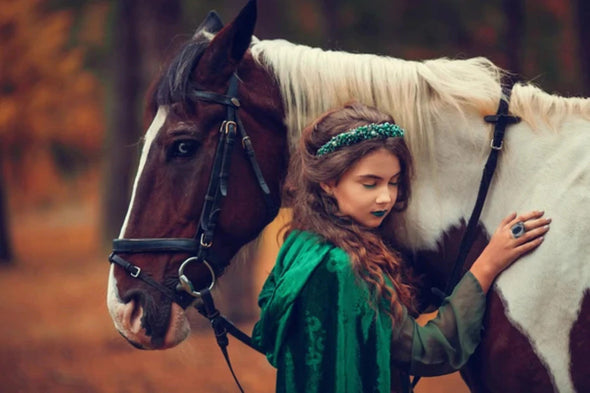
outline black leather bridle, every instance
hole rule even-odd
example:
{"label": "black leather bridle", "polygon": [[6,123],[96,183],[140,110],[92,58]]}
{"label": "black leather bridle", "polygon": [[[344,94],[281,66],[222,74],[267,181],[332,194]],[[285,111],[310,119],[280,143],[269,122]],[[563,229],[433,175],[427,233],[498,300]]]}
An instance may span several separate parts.
{"label": "black leather bridle", "polygon": [[[278,205],[273,199],[256,158],[252,144],[237,113],[241,102],[237,99],[238,81],[237,75],[233,74],[230,80],[228,89],[225,95],[207,91],[193,90],[189,96],[194,100],[220,104],[227,107],[227,115],[219,130],[219,141],[216,149],[208,186],[200,217],[198,230],[194,238],[129,238],[113,240],[113,250],[109,257],[109,261],[121,267],[132,277],[142,281],[163,293],[166,297],[184,307],[194,304],[198,311],[209,319],[215,332],[216,337],[236,382],[242,391],[233,371],[226,350],[228,333],[258,351],[253,345],[250,338],[223,317],[215,307],[210,291],[214,286],[216,278],[222,274],[229,261],[220,261],[211,258],[210,252],[223,198],[227,195],[227,185],[233,147],[238,132],[240,133],[242,146],[247,156],[257,182],[263,194],[266,205],[266,213],[269,220],[277,215]],[[175,289],[168,288],[155,280],[138,266],[117,255],[121,253],[185,253],[189,255],[179,267],[179,283]],[[192,263],[205,265],[211,275],[211,284],[205,288],[196,288],[184,272],[185,268]],[[192,296],[187,304],[186,296],[182,291]]]}

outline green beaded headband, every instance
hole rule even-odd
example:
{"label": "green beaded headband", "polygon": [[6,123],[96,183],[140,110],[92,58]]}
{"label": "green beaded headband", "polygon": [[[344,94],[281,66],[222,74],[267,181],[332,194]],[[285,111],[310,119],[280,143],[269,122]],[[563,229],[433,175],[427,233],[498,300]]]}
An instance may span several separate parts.
{"label": "green beaded headband", "polygon": [[348,146],[367,140],[377,138],[400,137],[404,137],[404,130],[400,127],[398,125],[386,122],[387,123],[376,124],[374,123],[358,127],[343,133],[334,136],[325,144],[317,150],[316,155],[318,157],[331,153],[344,146]]}

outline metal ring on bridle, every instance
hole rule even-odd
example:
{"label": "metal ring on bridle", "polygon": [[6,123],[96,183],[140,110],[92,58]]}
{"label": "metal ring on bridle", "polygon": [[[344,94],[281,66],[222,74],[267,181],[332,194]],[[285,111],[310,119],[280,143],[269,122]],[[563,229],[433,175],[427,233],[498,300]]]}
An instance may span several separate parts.
{"label": "metal ring on bridle", "polygon": [[205,248],[209,248],[213,245],[213,241],[206,242],[204,241],[205,235],[205,233],[202,233],[200,239],[200,245]]}
{"label": "metal ring on bridle", "polygon": [[516,223],[510,228],[511,234],[514,239],[518,239],[519,238],[525,234],[526,230],[524,223],[520,221]]}
{"label": "metal ring on bridle", "polygon": [[178,270],[180,285],[186,292],[195,297],[201,297],[201,292],[194,289],[192,282],[183,274],[185,267],[191,262],[199,261],[205,265],[208,269],[211,275],[211,282],[208,288],[209,292],[214,286],[216,278],[215,273],[213,269],[209,263],[205,260],[201,259],[197,257],[190,257],[185,260],[181,265]]}

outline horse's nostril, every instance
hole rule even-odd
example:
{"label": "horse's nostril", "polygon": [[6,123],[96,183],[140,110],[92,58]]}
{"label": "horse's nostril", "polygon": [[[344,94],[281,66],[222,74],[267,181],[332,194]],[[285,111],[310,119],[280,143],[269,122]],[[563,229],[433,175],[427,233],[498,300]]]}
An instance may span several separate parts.
{"label": "horse's nostril", "polygon": [[140,331],[142,327],[142,318],[144,314],[144,309],[145,297],[142,293],[138,291],[134,291],[133,293],[129,293],[125,298],[126,302],[126,319],[128,324],[132,331],[136,332],[136,333]]}
{"label": "horse's nostril", "polygon": [[130,303],[131,309],[130,318],[130,322],[133,326],[133,322],[140,319],[143,313],[142,310],[141,304],[140,302],[136,300],[132,300]]}

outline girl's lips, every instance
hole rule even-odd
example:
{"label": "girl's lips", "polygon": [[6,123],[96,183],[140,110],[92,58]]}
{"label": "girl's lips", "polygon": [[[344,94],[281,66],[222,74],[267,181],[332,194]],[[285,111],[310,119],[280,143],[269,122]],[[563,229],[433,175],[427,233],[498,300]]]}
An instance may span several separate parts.
{"label": "girl's lips", "polygon": [[375,211],[371,212],[371,214],[377,217],[383,217],[387,212],[387,210],[382,210],[378,211]]}

